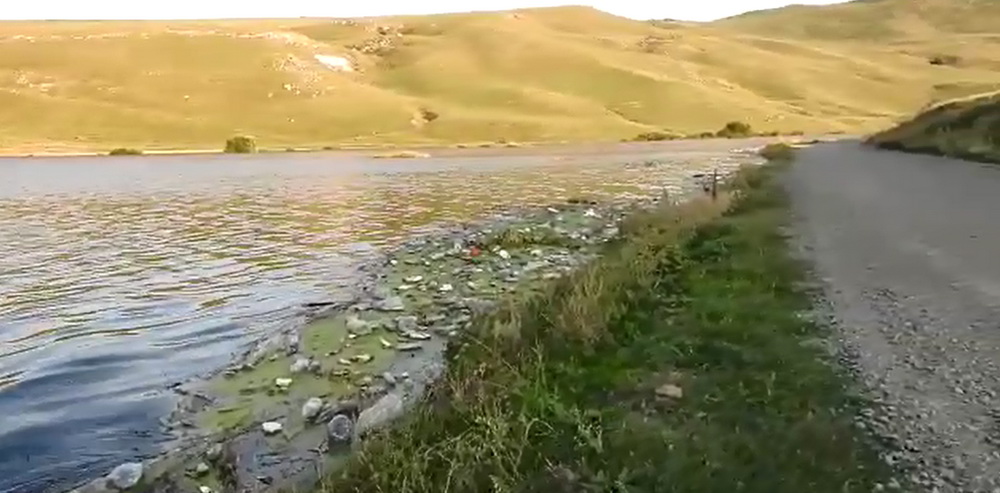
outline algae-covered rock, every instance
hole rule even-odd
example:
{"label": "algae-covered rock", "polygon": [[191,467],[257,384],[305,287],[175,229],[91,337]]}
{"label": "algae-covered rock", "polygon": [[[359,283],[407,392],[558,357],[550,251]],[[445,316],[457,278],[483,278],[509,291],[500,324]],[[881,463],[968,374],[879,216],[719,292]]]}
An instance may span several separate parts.
{"label": "algae-covered rock", "polygon": [[327,425],[327,437],[328,441],[331,446],[351,444],[354,436],[355,426],[353,421],[347,416],[343,414],[337,414],[331,418]]}
{"label": "algae-covered rock", "polygon": [[301,414],[304,419],[308,421],[314,420],[319,414],[323,408],[323,400],[317,397],[311,397],[302,405]]}

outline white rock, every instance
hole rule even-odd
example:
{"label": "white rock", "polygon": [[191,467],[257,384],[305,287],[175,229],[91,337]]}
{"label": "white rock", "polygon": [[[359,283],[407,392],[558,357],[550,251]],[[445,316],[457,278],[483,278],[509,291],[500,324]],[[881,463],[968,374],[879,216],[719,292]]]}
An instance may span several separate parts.
{"label": "white rock", "polygon": [[395,385],[397,381],[396,377],[390,372],[385,372],[382,376],[383,380],[389,385]]}
{"label": "white rock", "polygon": [[374,359],[372,355],[368,354],[359,354],[354,357],[354,360],[362,364],[367,363],[373,360]]}
{"label": "white rock", "polygon": [[551,213],[554,214],[558,214],[560,210],[550,207],[546,209]]}
{"label": "white rock", "polygon": [[143,467],[142,463],[123,463],[115,468],[107,475],[107,479],[113,487],[122,490],[131,488],[138,484],[142,477],[143,473]]}
{"label": "white rock", "polygon": [[199,493],[213,493],[213,491],[210,487],[202,485],[203,486],[199,486]]}
{"label": "white rock", "polygon": [[411,284],[415,284],[420,282],[423,281],[423,277],[419,275],[415,275],[417,276],[413,276],[405,278],[404,277],[404,282]]}
{"label": "white rock", "polygon": [[500,250],[497,253],[502,259],[506,260],[510,260],[511,256],[510,253],[505,250]]}
{"label": "white rock", "polygon": [[293,363],[290,367],[290,372],[293,374],[301,373],[309,370],[311,363],[310,359],[303,357],[298,357]]}
{"label": "white rock", "polygon": [[370,324],[359,317],[355,315],[347,317],[346,323],[346,327],[349,332],[353,334],[358,334],[366,332],[370,329]]}
{"label": "white rock", "polygon": [[381,346],[385,349],[391,349],[394,345],[389,341],[384,338],[380,338],[380,342]]}
{"label": "white rock", "polygon": [[666,384],[656,389],[656,394],[661,397],[673,399],[679,399],[683,398],[683,390],[681,387],[671,384]]}
{"label": "white rock", "polygon": [[595,218],[600,217],[598,213],[592,209],[587,209],[584,213],[584,217],[593,218]]}
{"label": "white rock", "polygon": [[263,432],[267,435],[272,435],[281,432],[283,429],[283,425],[280,423],[271,421],[262,423],[261,427]]}
{"label": "white rock", "polygon": [[378,303],[378,308],[383,311],[397,312],[405,310],[405,305],[401,297],[396,296],[392,296],[385,299]]}
{"label": "white rock", "polygon": [[542,256],[544,252],[540,249],[534,249],[530,251],[531,255],[536,257],[540,257]]}
{"label": "white rock", "polygon": [[210,469],[208,465],[209,464],[203,463],[205,462],[201,462],[199,463],[198,463],[194,470],[195,474],[200,476],[208,473]]}
{"label": "white rock", "polygon": [[275,385],[280,389],[287,389],[292,384],[293,380],[290,378],[285,378],[279,377],[275,379]]}
{"label": "white rock", "polygon": [[454,289],[453,285],[449,284],[444,284],[440,286],[439,291],[444,292],[450,292],[454,290]]}
{"label": "white rock", "polygon": [[304,419],[311,421],[319,414],[323,406],[323,400],[317,397],[311,397],[302,405],[301,413]]}

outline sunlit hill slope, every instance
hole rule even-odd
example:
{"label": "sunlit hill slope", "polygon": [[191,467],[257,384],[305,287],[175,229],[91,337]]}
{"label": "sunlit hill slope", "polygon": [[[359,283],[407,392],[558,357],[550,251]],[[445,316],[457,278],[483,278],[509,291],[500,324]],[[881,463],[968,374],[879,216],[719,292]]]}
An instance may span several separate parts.
{"label": "sunlit hill slope", "polygon": [[685,134],[717,129],[730,120],[742,120],[763,131],[867,131],[884,127],[932,101],[1000,88],[1000,44],[998,2],[933,0],[870,0],[841,6],[780,9],[707,24],[634,21],[580,7],[453,15],[345,20],[323,19],[164,22],[0,22],[0,151],[13,152],[106,150],[121,146],[148,149],[218,149],[226,138],[239,134],[255,135],[262,147],[401,144],[408,145],[495,141],[616,140],[655,130]]}

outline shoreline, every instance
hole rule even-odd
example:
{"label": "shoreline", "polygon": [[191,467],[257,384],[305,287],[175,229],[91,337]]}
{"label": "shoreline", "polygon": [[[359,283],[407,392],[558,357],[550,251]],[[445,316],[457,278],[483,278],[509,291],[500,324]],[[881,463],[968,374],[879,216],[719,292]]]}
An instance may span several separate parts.
{"label": "shoreline", "polygon": [[[112,159],[133,159],[147,157],[205,156],[231,155],[235,156],[315,154],[355,155],[373,158],[394,159],[424,159],[428,157],[442,157],[476,155],[503,155],[527,153],[566,152],[583,153],[588,152],[616,152],[622,147],[649,148],[676,146],[682,147],[696,143],[747,142],[756,147],[776,142],[802,143],[816,141],[855,139],[860,136],[841,134],[817,134],[811,135],[754,136],[734,138],[677,139],[645,142],[635,141],[550,141],[507,143],[492,143],[409,145],[390,144],[365,146],[347,146],[288,148],[266,148],[251,154],[226,153],[221,149],[178,149],[144,150],[139,155],[110,156],[107,151],[57,151],[23,152],[0,149],[0,160],[25,159],[103,158]],[[393,157],[392,153],[403,153],[407,151],[417,151],[423,155]]]}
{"label": "shoreline", "polygon": [[[370,260],[362,269],[356,297],[306,307],[282,329],[249,347],[216,373],[171,388],[182,400],[165,424],[175,433],[174,451],[146,464],[147,485],[137,491],[166,491],[177,484],[220,491],[229,481],[271,492],[282,486],[302,487],[314,480],[317,467],[323,470],[347,458],[355,440],[339,455],[315,454],[327,441],[325,426],[294,417],[305,399],[315,397],[323,400],[325,419],[353,404],[355,423],[362,423],[364,414],[386,402],[411,405],[440,374],[448,341],[493,306],[487,299],[501,300],[515,292],[534,289],[570,271],[590,259],[592,245],[584,238],[609,230],[604,218],[624,217],[625,213],[659,197],[621,198],[605,203],[554,204],[550,207],[516,207],[467,223],[436,228]],[[210,449],[221,447],[242,466],[263,449],[281,446],[285,460],[244,470],[226,465]],[[518,230],[549,224],[566,224],[560,238],[544,236],[541,241],[555,243],[528,250]],[[482,252],[481,263],[461,255],[470,248],[470,239],[474,244],[492,241],[511,242],[511,247]],[[687,176],[683,190],[674,190],[684,199],[700,193],[693,176]],[[320,368],[294,376],[288,371],[304,357]],[[270,421],[284,423],[277,439],[262,432],[260,425]],[[393,297],[406,300],[401,311],[377,308]],[[287,376],[298,381],[288,390],[275,390],[273,381]],[[81,492],[100,491],[102,478],[73,491]],[[420,344],[420,348],[403,352],[386,347]],[[421,277],[449,279],[445,284],[426,284]],[[722,175],[732,172],[739,163],[727,163]],[[259,476],[270,478],[266,488],[257,484]],[[457,303],[442,294],[461,293]],[[718,165],[706,162],[690,169],[710,168]],[[578,248],[560,244],[569,239]]]}

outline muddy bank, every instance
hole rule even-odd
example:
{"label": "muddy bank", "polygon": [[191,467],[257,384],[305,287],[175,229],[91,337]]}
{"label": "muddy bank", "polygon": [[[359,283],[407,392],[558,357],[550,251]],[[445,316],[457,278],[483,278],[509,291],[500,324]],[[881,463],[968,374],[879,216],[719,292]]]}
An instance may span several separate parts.
{"label": "muddy bank", "polygon": [[[410,241],[364,267],[364,275],[350,297],[306,306],[277,333],[253,346],[227,368],[209,378],[177,384],[172,389],[181,397],[176,411],[162,423],[176,437],[168,452],[142,464],[126,464],[75,491],[86,492],[113,491],[270,491],[312,485],[322,471],[337,466],[364,436],[404,414],[441,372],[448,341],[506,297],[537,289],[593,258],[601,244],[618,236],[618,223],[629,211],[665,200],[679,201],[703,190],[699,180],[714,168],[723,179],[743,162],[758,160],[750,157],[694,166],[684,184],[648,196],[624,195],[600,203],[581,198],[543,208],[512,209],[471,224],[444,228]],[[625,166],[657,166],[661,163],[650,161]]]}

